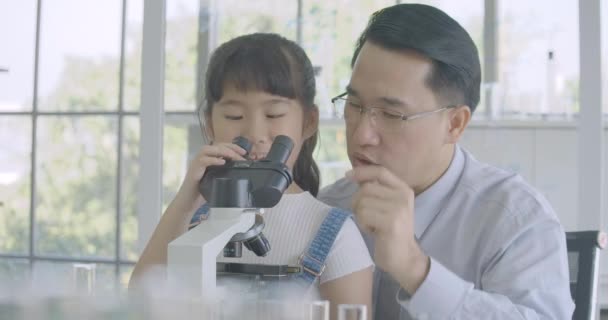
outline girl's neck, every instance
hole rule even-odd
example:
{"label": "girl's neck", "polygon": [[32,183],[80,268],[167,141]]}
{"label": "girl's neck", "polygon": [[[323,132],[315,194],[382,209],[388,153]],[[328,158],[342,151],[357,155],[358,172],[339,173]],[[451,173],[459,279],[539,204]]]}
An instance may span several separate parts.
{"label": "girl's neck", "polygon": [[304,191],[301,187],[296,184],[298,183],[293,182],[286,190],[284,193],[287,194],[296,194],[304,192]]}

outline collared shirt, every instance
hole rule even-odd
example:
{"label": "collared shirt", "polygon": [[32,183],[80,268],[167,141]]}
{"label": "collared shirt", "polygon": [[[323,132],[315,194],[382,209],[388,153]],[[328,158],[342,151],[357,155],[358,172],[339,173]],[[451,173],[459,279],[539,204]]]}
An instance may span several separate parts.
{"label": "collared shirt", "polygon": [[[437,182],[415,198],[415,234],[421,248],[431,259],[429,273],[419,288],[411,297],[389,276],[377,268],[374,280],[374,319],[389,320],[424,315],[428,319],[571,319],[574,308],[569,289],[569,277],[565,233],[553,210],[544,197],[519,176],[477,161],[466,151],[457,146],[450,167]],[[318,198],[330,205],[351,209],[351,200],[358,187],[348,180],[342,179],[322,190]],[[373,255],[373,239],[367,238],[368,247]]]}

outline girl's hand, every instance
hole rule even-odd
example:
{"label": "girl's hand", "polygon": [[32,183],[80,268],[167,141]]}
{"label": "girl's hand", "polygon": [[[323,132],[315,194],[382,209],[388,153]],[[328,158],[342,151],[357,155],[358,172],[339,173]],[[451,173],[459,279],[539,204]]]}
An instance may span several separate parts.
{"label": "girl's hand", "polygon": [[181,208],[188,208],[188,210],[195,210],[202,205],[205,201],[200,193],[198,189],[198,185],[204,174],[208,166],[219,165],[225,164],[226,159],[237,160],[245,160],[244,156],[247,152],[237,145],[230,143],[219,143],[211,145],[205,145],[191,162],[188,169],[186,176],[174,200]]}

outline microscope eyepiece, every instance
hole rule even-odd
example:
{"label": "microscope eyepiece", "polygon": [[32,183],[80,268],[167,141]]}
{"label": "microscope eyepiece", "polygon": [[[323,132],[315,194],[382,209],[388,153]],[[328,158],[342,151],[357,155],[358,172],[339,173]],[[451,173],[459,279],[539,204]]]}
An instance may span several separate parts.
{"label": "microscope eyepiece", "polygon": [[267,160],[284,164],[289,157],[293,148],[293,142],[288,136],[280,135],[275,138],[269,151],[265,159]]}
{"label": "microscope eyepiece", "polygon": [[239,136],[232,140],[233,143],[239,146],[245,150],[247,156],[250,152],[252,147],[252,143],[244,137],[240,136]]}

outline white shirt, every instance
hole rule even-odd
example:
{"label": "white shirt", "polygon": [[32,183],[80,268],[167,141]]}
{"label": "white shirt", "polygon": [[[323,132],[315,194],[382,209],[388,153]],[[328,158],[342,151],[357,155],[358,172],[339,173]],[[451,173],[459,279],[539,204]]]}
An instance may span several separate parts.
{"label": "white shirt", "polygon": [[[425,315],[430,319],[571,319],[574,308],[569,289],[569,277],[565,233],[549,203],[518,175],[478,162],[471,154],[457,147],[450,167],[436,183],[415,198],[415,234],[423,251],[432,258],[429,273],[414,295],[410,297],[380,270],[376,272],[374,282],[375,320],[408,319],[408,312],[414,315]],[[350,202],[358,187],[353,183],[343,179],[321,191],[319,199],[331,205],[350,209]],[[373,240],[369,239],[368,247],[373,250]]]}
{"label": "white shirt", "polygon": [[[308,191],[297,194],[284,194],[278,204],[270,209],[266,209],[263,215],[265,226],[262,231],[270,243],[271,249],[265,257],[259,257],[244,247],[241,258],[226,258],[221,255],[217,258],[219,262],[232,262],[254,264],[285,265],[297,266],[300,255],[308,250],[309,246],[332,207],[316,199]],[[344,223],[334,242],[325,262],[326,266],[316,286],[366,268],[373,265],[372,261],[361,234],[352,219],[348,218]]]}

